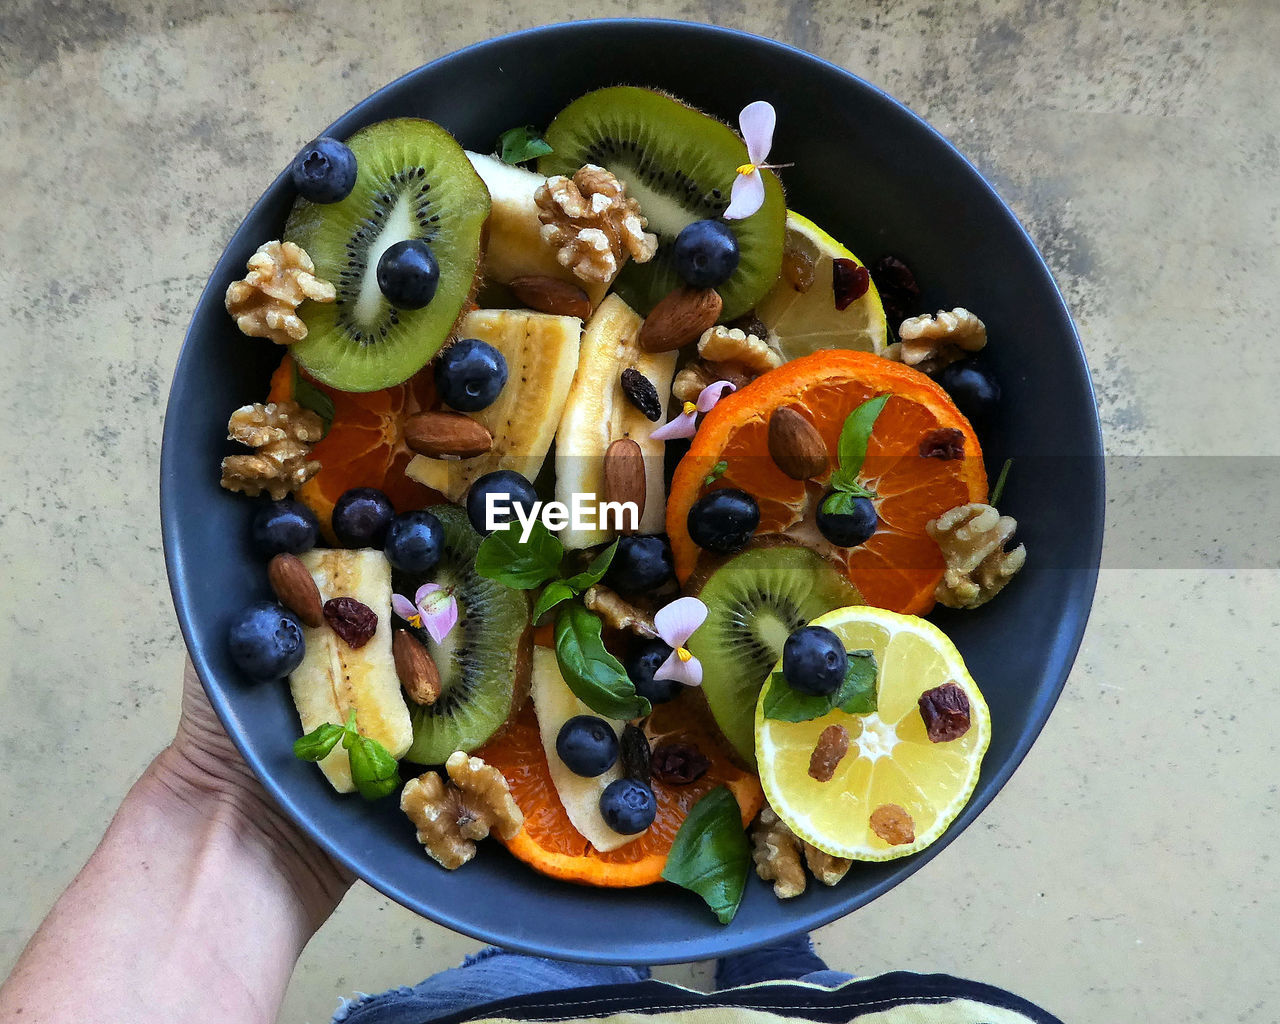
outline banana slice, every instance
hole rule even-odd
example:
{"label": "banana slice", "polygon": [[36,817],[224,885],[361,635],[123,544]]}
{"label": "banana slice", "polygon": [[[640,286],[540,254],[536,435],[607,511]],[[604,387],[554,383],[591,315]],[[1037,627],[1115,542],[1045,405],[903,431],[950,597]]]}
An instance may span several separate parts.
{"label": "banana slice", "polygon": [[544,177],[524,168],[506,164],[496,157],[467,151],[467,156],[489,190],[491,198],[491,211],[487,226],[488,238],[482,268],[483,277],[504,284],[519,276],[546,276],[566,281],[582,288],[587,294],[594,308],[604,296],[611,282],[588,282],[577,278],[570,269],[561,265],[556,258],[556,249],[541,239],[539,210],[534,200],[534,192],[546,181]]}
{"label": "banana slice", "polygon": [[417,456],[406,466],[405,474],[451,499],[458,502],[474,479],[498,469],[513,469],[532,481],[538,476],[559,424],[578,361],[582,322],[577,318],[517,310],[484,309],[467,313],[459,323],[459,336],[482,339],[502,352],[508,365],[508,381],[494,403],[472,416],[490,431],[494,446],[484,455],[464,460],[443,460]]}
{"label": "banana slice", "polygon": [[[571,824],[601,853],[617,849],[635,840],[637,835],[621,835],[608,827],[599,810],[600,796],[609,784],[623,776],[620,762],[601,775],[593,778],[580,776],[567,769],[557,752],[556,741],[563,723],[578,715],[595,715],[593,711],[576,697],[562,678],[554,650],[535,646],[532,673],[532,696],[542,742],[555,788]],[[609,722],[610,726],[620,735],[623,722]]]}
{"label": "banana slice", "polygon": [[[304,627],[305,651],[303,661],[290,677],[290,688],[305,734],[326,722],[343,724],[354,707],[359,732],[380,742],[397,759],[408,750],[413,738],[409,712],[401,691],[392,653],[391,604],[391,567],[381,552],[372,550],[316,549],[299,556],[317,584],[322,600],[343,596],[357,599],[379,615],[376,632],[366,645],[354,650],[326,624],[316,628]],[[340,744],[318,764],[337,792],[354,791],[347,751]]]}
{"label": "banana slice", "polygon": [[[616,295],[608,296],[588,321],[583,336],[577,370],[556,436],[556,500],[571,506],[574,494],[592,495],[603,501],[603,466],[605,453],[612,442],[625,437],[637,441],[644,456],[646,472],[646,501],[639,525],[640,533],[660,533],[665,528],[664,442],[651,440],[649,436],[665,419],[678,353],[647,353],[639,348],[638,335],[643,319]],[[620,382],[623,369],[636,368],[655,385],[663,406],[663,418],[653,423],[625,397]],[[610,541],[615,534],[614,530],[564,530],[559,536],[567,548],[582,548]]]}

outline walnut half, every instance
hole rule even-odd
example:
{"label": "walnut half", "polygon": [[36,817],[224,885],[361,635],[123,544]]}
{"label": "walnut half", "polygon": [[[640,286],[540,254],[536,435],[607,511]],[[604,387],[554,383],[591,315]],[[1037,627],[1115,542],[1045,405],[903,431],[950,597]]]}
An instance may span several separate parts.
{"label": "walnut half", "polygon": [[314,263],[305,250],[292,242],[270,241],[262,245],[248,261],[246,278],[231,283],[225,295],[225,306],[241,331],[248,336],[268,338],[276,344],[287,345],[307,337],[307,327],[295,311],[305,298],[322,304],[336,301],[336,289],[332,284],[316,277]]}
{"label": "walnut half", "polygon": [[524,816],[512,797],[506,780],[497,769],[462,751],[456,751],[446,761],[447,783],[437,772],[428,772],[406,783],[401,793],[401,808],[417,828],[417,837],[431,857],[447,870],[454,870],[472,859],[476,852],[475,841],[487,837],[491,831],[508,840],[515,837],[523,827]]}
{"label": "walnut half", "polygon": [[580,280],[607,283],[615,277],[629,257],[642,264],[653,258],[657,248],[657,235],[645,231],[647,223],[635,198],[627,196],[625,184],[605,168],[587,163],[570,178],[558,174],[550,178],[535,191],[543,241],[557,248],[557,262],[573,271]]}
{"label": "walnut half", "polygon": [[992,599],[1024,565],[1026,557],[1025,546],[1020,544],[1012,550],[1004,550],[1017,528],[1016,519],[1001,515],[993,506],[980,503],[971,503],[953,508],[926,524],[926,531],[939,545],[946,560],[945,574],[935,591],[935,598],[943,605],[954,608],[976,608]]}
{"label": "walnut half", "polygon": [[757,334],[723,325],[715,325],[704,332],[699,339],[697,346],[699,358],[680,370],[673,383],[673,394],[682,402],[694,402],[703,388],[717,380],[729,380],[737,389],[783,363],[782,356]]}
{"label": "walnut half", "polygon": [[917,316],[903,321],[898,330],[900,341],[888,347],[884,353],[885,357],[914,367],[922,372],[933,373],[970,353],[984,348],[988,340],[984,322],[964,307],[957,307],[952,310]]}
{"label": "walnut half", "polygon": [[233,411],[228,423],[228,438],[255,449],[253,454],[227,456],[222,462],[221,487],[255,497],[265,491],[276,501],[301,487],[321,469],[321,462],[309,460],[312,445],[323,437],[324,423],[317,414],[291,401],[286,402],[248,405]]}
{"label": "walnut half", "polygon": [[834,886],[845,876],[852,864],[851,860],[830,855],[799,839],[767,804],[762,810],[751,830],[751,836],[756,873],[763,881],[774,881],[774,894],[780,899],[788,899],[803,893],[807,885],[805,865],[817,880],[827,886]]}

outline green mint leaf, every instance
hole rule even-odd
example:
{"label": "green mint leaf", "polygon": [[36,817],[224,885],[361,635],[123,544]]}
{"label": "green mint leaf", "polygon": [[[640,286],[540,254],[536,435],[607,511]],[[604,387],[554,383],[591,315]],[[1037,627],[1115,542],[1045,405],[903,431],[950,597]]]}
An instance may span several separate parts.
{"label": "green mint leaf", "polygon": [[328,755],[345,733],[344,727],[333,723],[324,723],[295,741],[293,747],[294,757],[309,761],[319,761]]}
{"label": "green mint leaf", "polygon": [[600,582],[607,571],[617,551],[618,541],[616,540],[592,560],[587,569],[569,578],[564,582],[572,589],[575,594],[580,594],[590,587]]}
{"label": "green mint leaf", "polygon": [[801,693],[790,686],[781,672],[774,672],[768,681],[763,710],[765,718],[790,722],[810,721],[824,716],[837,708],[850,714],[865,714],[875,711],[877,706],[876,687],[877,666],[872,652],[859,650],[849,653],[849,665],[844,682],[834,693],[824,696],[815,696]]}
{"label": "green mint leaf", "polygon": [[560,604],[577,596],[575,590],[565,581],[558,580],[550,582],[540,595],[533,609],[532,619],[535,624],[548,612]]}
{"label": "green mint leaf", "polygon": [[988,504],[996,506],[1004,492],[1006,482],[1013,460],[1012,458],[1007,458],[1005,461],[999,474],[995,485],[990,494]]}
{"label": "green mint leaf", "polygon": [[842,427],[837,447],[839,466],[844,476],[851,478],[856,484],[856,478],[865,460],[868,444],[875,422],[891,395],[884,394],[864,402],[849,414]]}
{"label": "green mint leaf", "polygon": [[609,719],[628,720],[642,717],[650,713],[651,708],[648,700],[636,694],[634,686],[622,665],[604,646],[601,639],[601,620],[577,601],[562,606],[557,616],[555,627],[555,649],[562,677],[575,695],[597,713]]}
{"label": "green mint leaf", "polygon": [[523,528],[516,522],[493,532],[482,541],[476,554],[476,571],[481,575],[513,589],[531,590],[557,577],[564,550],[560,541],[539,521],[534,521],[528,541],[521,543],[520,537]]}
{"label": "green mint leaf", "polygon": [[731,923],[743,896],[751,859],[748,841],[742,825],[741,811],[735,798],[725,786],[718,786],[696,803],[679,829],[662,873],[663,878],[695,893],[704,900],[722,924]]}
{"label": "green mint leaf", "polygon": [[828,515],[848,515],[854,512],[858,495],[842,490],[836,489],[825,498],[822,504],[822,511]]}
{"label": "green mint leaf", "polygon": [[300,405],[316,413],[323,421],[325,435],[330,430],[335,416],[335,407],[331,397],[306,378],[301,375],[296,362],[293,365],[293,399]]}
{"label": "green mint leaf", "polygon": [[727,462],[722,460],[716,463],[712,468],[710,472],[704,479],[704,485],[709,486],[721,477],[727,470]]}
{"label": "green mint leaf", "polygon": [[552,148],[531,124],[510,129],[500,135],[496,146],[499,157],[504,163],[516,165],[553,152]]}
{"label": "green mint leaf", "polygon": [[348,749],[352,780],[361,796],[367,800],[375,800],[390,794],[400,783],[397,762],[382,744],[372,738],[348,731],[343,738],[343,745]]}

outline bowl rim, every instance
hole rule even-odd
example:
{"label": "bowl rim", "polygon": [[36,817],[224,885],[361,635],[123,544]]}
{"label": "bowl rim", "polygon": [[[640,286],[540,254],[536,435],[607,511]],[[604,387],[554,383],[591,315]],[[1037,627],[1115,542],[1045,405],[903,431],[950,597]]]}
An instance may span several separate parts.
{"label": "bowl rim", "polygon": [[[554,945],[523,937],[517,927],[506,930],[476,924],[461,915],[425,903],[418,895],[369,869],[318,829],[256,755],[238,729],[232,727],[231,701],[223,689],[206,681],[215,673],[196,638],[187,590],[188,568],[173,517],[167,511],[173,503],[179,447],[175,395],[206,302],[239,259],[232,256],[231,241],[267,206],[289,172],[287,166],[269,183],[228,240],[196,303],[175,363],[163,425],[159,488],[162,542],[168,581],[183,641],[209,699],[227,734],[273,800],[311,839],[348,870],[387,897],[434,922],[469,937],[523,953],[577,961],[619,965],[681,963],[749,950],[831,923],[874,901],[932,860],[975,820],[1013,775],[1044,728],[1073,667],[1093,609],[1102,551],[1106,500],[1102,434],[1095,391],[1082,341],[1056,279],[1029,233],[991,183],[945,135],[895,97],[847,69],[796,46],[753,33],[694,21],[661,18],[603,18],[548,23],[480,40],[411,69],[360,100],[316,135],[338,134],[344,138],[369,121],[366,110],[419,75],[516,40],[581,32],[650,31],[711,35],[775,51],[843,79],[853,87],[877,97],[947,149],[970,178],[969,184],[986,193],[1025,244],[1055,296],[1070,341],[1078,381],[1091,401],[1088,436],[1078,438],[1086,456],[1089,483],[1095,491],[1086,564],[1071,570],[1075,623],[1052,647],[1063,654],[1059,673],[1030,712],[1027,725],[1006,760],[995,769],[937,841],[923,851],[897,862],[904,867],[849,897],[798,915],[772,934],[744,939],[730,926],[709,937],[675,938],[654,948],[652,941],[623,941],[607,950]],[[546,878],[526,868],[539,883],[569,884]]]}

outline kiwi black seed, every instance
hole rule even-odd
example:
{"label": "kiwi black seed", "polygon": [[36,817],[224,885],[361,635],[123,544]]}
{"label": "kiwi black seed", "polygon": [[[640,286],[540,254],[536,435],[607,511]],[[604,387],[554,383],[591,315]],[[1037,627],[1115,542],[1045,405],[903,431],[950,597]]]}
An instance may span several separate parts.
{"label": "kiwi black seed", "polygon": [[[307,338],[291,347],[291,353],[311,376],[339,390],[364,392],[382,389],[404,381],[430,360],[449,336],[474,286],[481,249],[481,232],[490,210],[489,193],[459,145],[447,131],[430,121],[406,118],[379,122],[362,129],[346,141],[357,160],[357,181],[351,193],[339,203],[319,205],[298,199],[285,226],[284,238],[304,247],[315,263],[317,276],[334,284],[338,295],[334,303],[305,302],[298,311],[308,329]],[[438,288],[429,305],[417,310],[397,310],[381,295],[375,277],[379,256],[394,243],[406,239],[425,239],[441,268]]]}
{"label": "kiwi black seed", "polygon": [[719,564],[706,575],[697,593],[708,609],[707,619],[691,638],[688,647],[703,665],[702,692],[721,732],[746,764],[755,765],[754,722],[758,693],[777,662],[787,637],[795,630],[834,608],[862,603],[857,591],[832,564],[810,549],[787,543],[762,542]]}
{"label": "kiwi black seed", "polygon": [[[643,315],[680,282],[673,265],[672,248],[681,228],[696,220],[720,217],[727,208],[737,169],[749,161],[746,146],[736,133],[724,124],[668,96],[642,88],[620,86],[593,91],[572,102],[555,117],[545,135],[554,151],[539,160],[540,173],[571,175],[585,163],[606,167],[627,185],[629,195],[636,198],[652,232],[658,235],[658,253],[647,264],[627,263],[614,286],[619,295]],[[723,300],[722,321],[729,321],[749,311],[769,291],[779,277],[785,234],[786,208],[781,183],[773,172],[765,169],[766,196],[763,208],[748,218],[728,222],[737,239],[742,259],[730,279],[717,289]]]}
{"label": "kiwi black seed", "polygon": [[425,576],[393,572],[393,591],[412,599],[418,588],[429,581],[451,589],[458,603],[458,623],[439,645],[424,630],[395,619],[396,628],[409,628],[427,648],[441,677],[441,693],[433,705],[424,706],[408,700],[413,729],[413,742],[405,758],[426,765],[443,763],[454,750],[470,751],[484,744],[506,724],[528,695],[531,667],[530,609],[526,594],[479,575],[474,566],[481,537],[473,530],[463,510],[449,504],[431,508],[444,528],[443,554],[438,565]]}

